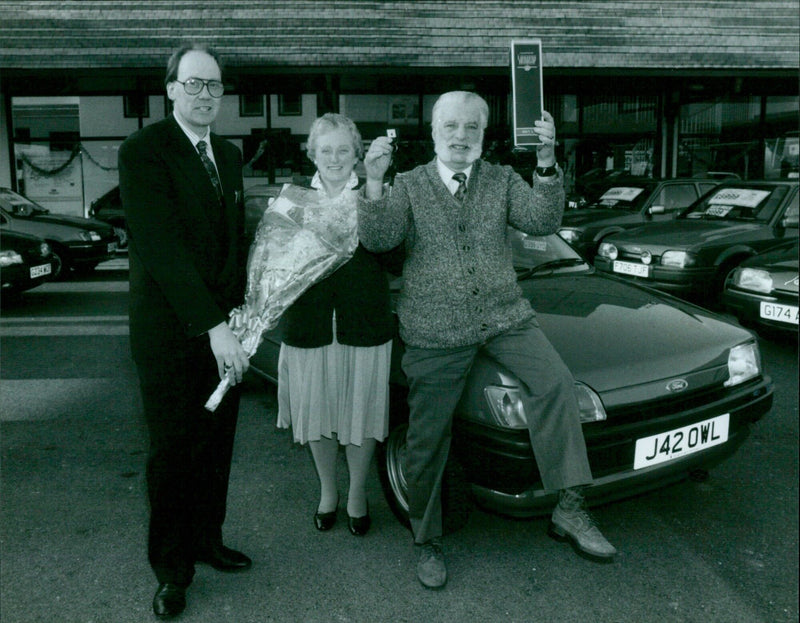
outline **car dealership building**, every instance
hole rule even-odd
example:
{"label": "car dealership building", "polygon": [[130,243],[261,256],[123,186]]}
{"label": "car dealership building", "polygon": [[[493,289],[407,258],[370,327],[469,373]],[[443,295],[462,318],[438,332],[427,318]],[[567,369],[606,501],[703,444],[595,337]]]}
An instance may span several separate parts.
{"label": "car dealership building", "polygon": [[214,130],[243,147],[247,184],[288,180],[310,168],[301,150],[313,118],[329,110],[345,113],[357,123],[366,142],[394,127],[402,139],[397,166],[410,166],[430,157],[430,112],[438,94],[453,89],[475,90],[490,103],[490,120],[485,141],[486,156],[524,168],[534,156],[512,152],[510,46],[512,40],[541,39],[544,107],[554,115],[559,133],[558,157],[570,186],[589,171],[619,170],[659,177],[732,173],[748,179],[798,176],[798,73],[800,69],[800,4],[797,0],[549,1],[504,0],[426,1],[293,0],[151,1],[124,4],[108,0],[30,0],[0,3],[0,184],[21,191],[56,212],[84,214],[92,201],[117,184],[116,154],[125,136],[169,113],[163,82],[167,57],[180,43],[195,41],[214,46],[223,56],[226,91]]}

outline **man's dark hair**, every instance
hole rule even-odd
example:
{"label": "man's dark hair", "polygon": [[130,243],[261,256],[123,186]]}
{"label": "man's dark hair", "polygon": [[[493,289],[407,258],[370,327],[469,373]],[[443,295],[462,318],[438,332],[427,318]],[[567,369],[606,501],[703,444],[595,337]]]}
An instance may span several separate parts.
{"label": "man's dark hair", "polygon": [[211,56],[216,62],[222,73],[223,69],[222,62],[218,53],[213,49],[202,44],[194,43],[183,46],[173,53],[168,62],[165,80],[165,86],[171,82],[177,80],[179,64],[184,55],[191,51],[201,51]]}

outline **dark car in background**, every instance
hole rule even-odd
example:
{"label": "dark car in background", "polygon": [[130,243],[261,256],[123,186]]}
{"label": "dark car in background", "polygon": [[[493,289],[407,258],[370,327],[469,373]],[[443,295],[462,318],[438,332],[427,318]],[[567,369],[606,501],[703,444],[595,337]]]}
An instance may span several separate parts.
{"label": "dark car in background", "polygon": [[601,271],[666,291],[691,298],[712,306],[720,304],[723,287],[730,273],[746,259],[798,237],[798,183],[792,180],[770,181],[737,181],[723,182],[671,221],[648,224],[609,236],[600,245],[593,264]]}
{"label": "dark car in background", "polygon": [[800,242],[796,239],[766,252],[754,256],[745,261],[728,276],[723,293],[723,302],[727,310],[735,315],[743,325],[755,327],[770,333],[787,332],[796,335],[798,331],[798,320],[800,316],[800,303],[798,299],[799,262],[798,258]]}
{"label": "dark car in background", "polygon": [[48,281],[53,274],[52,254],[48,243],[40,238],[19,232],[3,229],[0,233],[0,279],[2,283],[2,296],[9,294],[16,294],[38,286]]}
{"label": "dark car in background", "polygon": [[600,243],[609,235],[647,223],[670,220],[704,194],[719,184],[718,180],[710,179],[682,178],[659,180],[647,177],[625,176],[616,176],[612,179],[604,182],[594,189],[595,195],[581,208],[565,211],[558,234],[589,260],[593,258]]}
{"label": "dark car in background", "polygon": [[102,221],[113,227],[119,242],[118,249],[126,249],[128,244],[128,236],[125,215],[120,196],[119,186],[115,186],[97,199],[92,202],[89,209],[89,217]]}
{"label": "dark car in background", "polygon": [[[585,493],[592,504],[630,496],[678,481],[731,455],[747,437],[751,425],[772,407],[772,382],[762,371],[758,344],[752,333],[706,310],[596,272],[576,251],[556,235],[532,237],[510,230],[509,237],[522,291],[536,309],[541,327],[574,374],[581,419],[595,482]],[[454,442],[443,491],[447,530],[457,529],[467,518],[473,499],[486,508],[511,516],[524,517],[550,513],[555,502],[552,493],[543,490],[529,439],[519,379],[489,357],[477,357],[454,417]],[[379,475],[387,500],[400,521],[407,522],[407,486],[403,463],[408,414],[406,381],[399,364],[404,346],[396,338],[392,355],[390,435],[378,452]],[[280,327],[267,336],[251,360],[251,370],[273,382],[277,382]],[[399,278],[392,283],[393,296],[400,288]]]}
{"label": "dark car in background", "polygon": [[65,276],[71,270],[86,272],[93,270],[98,263],[115,258],[118,240],[112,227],[101,221],[74,216],[52,214],[46,209],[23,196],[7,188],[0,188],[0,226],[4,232],[8,230],[30,234],[44,239],[51,247],[53,280]]}

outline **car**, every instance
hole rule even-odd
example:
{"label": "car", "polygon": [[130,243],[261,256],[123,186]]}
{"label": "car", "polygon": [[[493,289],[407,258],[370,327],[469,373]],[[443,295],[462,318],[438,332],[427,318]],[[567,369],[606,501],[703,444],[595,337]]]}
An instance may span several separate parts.
{"label": "car", "polygon": [[[599,273],[559,236],[531,237],[512,229],[508,234],[522,292],[535,308],[541,328],[573,372],[589,460],[595,480],[586,491],[588,504],[605,503],[661,487],[702,472],[734,453],[747,437],[751,426],[772,408],[772,380],[762,371],[759,347],[755,334],[719,315],[657,291]],[[513,517],[535,517],[552,511],[556,493],[543,490],[529,438],[519,379],[488,357],[481,355],[475,361],[454,416],[452,450],[443,490],[447,530],[455,530],[465,523],[475,502],[487,509]],[[398,337],[393,344],[390,396],[390,434],[378,451],[378,470],[383,491],[397,518],[408,526],[407,485],[403,463],[408,416],[407,383],[399,364],[404,348]],[[267,333],[251,360],[251,370],[272,383],[277,383],[280,327]],[[393,297],[398,293],[402,277],[391,281]]]}
{"label": "car", "polygon": [[254,238],[256,229],[264,212],[269,205],[280,193],[284,185],[281,183],[276,183],[268,184],[255,184],[245,189],[244,195],[245,225],[245,235],[250,241]]}
{"label": "car", "polygon": [[747,258],[798,237],[798,182],[791,180],[769,181],[732,181],[722,183],[697,201],[671,221],[648,224],[609,236],[599,246],[593,265],[600,271],[619,275],[624,278],[691,299],[714,308],[720,308],[723,287],[729,275]]}
{"label": "car", "polygon": [[40,238],[26,234],[3,229],[0,233],[0,279],[2,283],[2,295],[17,294],[38,286],[48,281],[53,273],[53,267],[51,250],[47,242]]}
{"label": "car", "polygon": [[0,226],[5,234],[7,230],[25,233],[39,237],[47,241],[51,249],[53,266],[53,280],[67,276],[69,270],[85,272],[92,271],[97,264],[115,257],[118,244],[118,240],[112,227],[100,221],[83,217],[52,214],[45,208],[10,189],[0,187]]}
{"label": "car", "polygon": [[798,282],[799,278],[798,259],[800,242],[796,239],[769,251],[758,254],[746,260],[728,276],[723,293],[723,302],[727,311],[734,314],[743,325],[760,329],[766,333],[786,333],[797,334],[800,311],[800,304],[798,300]]}
{"label": "car", "polygon": [[680,178],[659,180],[646,177],[628,176],[613,178],[595,189],[596,195],[581,208],[565,211],[559,235],[590,260],[595,256],[597,248],[604,238],[612,234],[647,223],[670,220],[720,182],[713,179]]}
{"label": "car", "polygon": [[91,204],[88,213],[89,217],[102,221],[112,226],[119,241],[118,246],[119,249],[126,249],[128,245],[128,234],[125,215],[120,196],[119,186],[115,186],[95,200]]}

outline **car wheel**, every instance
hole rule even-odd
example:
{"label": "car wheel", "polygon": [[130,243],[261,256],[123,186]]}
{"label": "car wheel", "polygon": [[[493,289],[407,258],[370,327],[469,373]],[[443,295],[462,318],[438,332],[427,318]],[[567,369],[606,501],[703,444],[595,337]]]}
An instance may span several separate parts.
{"label": "car wheel", "polygon": [[69,266],[65,260],[62,252],[51,245],[52,274],[51,281],[57,281],[65,279],[69,274]]}
{"label": "car wheel", "polygon": [[[404,470],[407,424],[401,424],[393,428],[385,442],[378,447],[378,467],[380,483],[388,503],[396,518],[405,526],[410,528],[408,497],[408,487]],[[472,501],[468,485],[466,481],[463,468],[458,460],[451,454],[446,467],[442,487],[443,532],[447,534],[457,531],[466,524],[472,509]]]}
{"label": "car wheel", "polygon": [[114,226],[114,230],[115,234],[118,239],[118,248],[122,249],[127,248],[128,244],[128,236],[127,231],[124,227]]}

